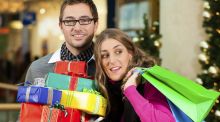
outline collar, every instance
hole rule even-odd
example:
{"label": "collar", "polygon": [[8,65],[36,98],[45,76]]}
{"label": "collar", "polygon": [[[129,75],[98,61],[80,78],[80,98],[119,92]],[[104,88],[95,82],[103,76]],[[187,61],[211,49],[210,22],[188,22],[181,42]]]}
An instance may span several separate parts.
{"label": "collar", "polygon": [[49,63],[54,63],[60,61],[61,61],[60,56],[60,54],[61,48],[60,48],[54,53],[53,54],[48,62]]}
{"label": "collar", "polygon": [[[60,55],[61,49],[60,47],[54,54],[53,52],[53,54],[48,62],[49,63],[55,63],[59,61],[61,61]],[[93,60],[95,60],[94,55],[92,55],[92,57],[87,61],[89,62]]]}
{"label": "collar", "polygon": [[66,60],[71,61],[73,60],[84,61],[88,62],[92,56],[93,55],[93,51],[94,45],[92,41],[90,45],[87,49],[80,51],[81,52],[77,55],[73,55],[66,46],[66,43],[64,42],[61,47],[61,60]]}

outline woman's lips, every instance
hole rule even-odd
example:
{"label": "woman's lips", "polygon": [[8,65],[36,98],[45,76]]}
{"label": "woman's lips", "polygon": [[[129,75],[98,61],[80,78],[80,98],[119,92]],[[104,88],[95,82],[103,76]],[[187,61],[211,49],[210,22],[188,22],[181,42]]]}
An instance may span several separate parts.
{"label": "woman's lips", "polygon": [[109,69],[111,70],[109,71],[115,72],[119,71],[121,67],[114,67]]}

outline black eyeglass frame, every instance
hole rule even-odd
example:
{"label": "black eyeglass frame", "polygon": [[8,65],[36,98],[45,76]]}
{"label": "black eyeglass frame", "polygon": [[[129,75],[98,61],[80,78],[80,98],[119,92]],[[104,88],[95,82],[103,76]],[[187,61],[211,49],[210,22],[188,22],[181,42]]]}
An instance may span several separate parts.
{"label": "black eyeglass frame", "polygon": [[[98,19],[99,18],[87,18],[85,19],[71,20],[61,20],[62,24],[63,22],[65,26],[75,26],[77,22],[81,25],[87,25],[91,24],[92,21],[96,22]],[[74,24],[68,24],[65,22],[74,22]],[[83,23],[84,20],[85,22],[85,20],[89,22],[87,23]]]}

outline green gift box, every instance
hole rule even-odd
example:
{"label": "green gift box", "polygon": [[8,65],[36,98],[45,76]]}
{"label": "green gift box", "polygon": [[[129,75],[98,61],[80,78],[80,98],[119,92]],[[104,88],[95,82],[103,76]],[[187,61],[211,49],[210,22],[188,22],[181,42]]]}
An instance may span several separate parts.
{"label": "green gift box", "polygon": [[96,89],[96,86],[94,80],[89,79],[85,78],[83,78],[75,76],[71,76],[59,74],[49,72],[46,81],[46,85],[47,87],[51,87],[55,89],[64,90],[78,91],[82,91],[84,89],[82,88],[92,89]]}
{"label": "green gift box", "polygon": [[142,71],[142,76],[163,94],[171,101],[189,117],[194,121],[196,122],[200,122],[207,116],[214,104],[217,98],[219,97],[220,93],[215,91],[206,89],[202,86],[186,78],[166,69],[156,65],[150,68],[141,68],[137,69]]}

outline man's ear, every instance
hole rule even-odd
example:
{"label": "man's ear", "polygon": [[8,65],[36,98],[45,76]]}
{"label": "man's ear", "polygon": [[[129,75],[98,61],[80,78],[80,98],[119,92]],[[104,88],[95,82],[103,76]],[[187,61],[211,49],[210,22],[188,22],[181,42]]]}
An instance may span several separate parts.
{"label": "man's ear", "polygon": [[95,34],[98,28],[98,23],[99,25],[98,21],[98,19],[94,24],[94,30]]}
{"label": "man's ear", "polygon": [[63,29],[62,24],[63,23],[59,22],[59,26],[63,34]]}

